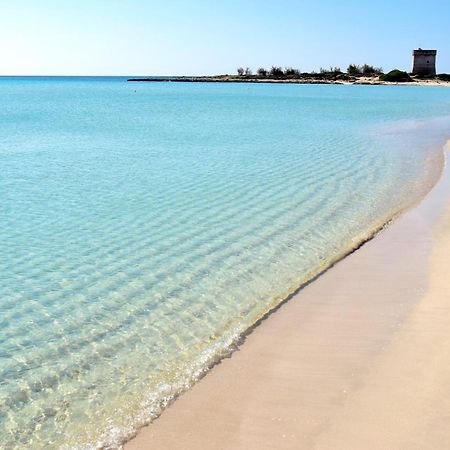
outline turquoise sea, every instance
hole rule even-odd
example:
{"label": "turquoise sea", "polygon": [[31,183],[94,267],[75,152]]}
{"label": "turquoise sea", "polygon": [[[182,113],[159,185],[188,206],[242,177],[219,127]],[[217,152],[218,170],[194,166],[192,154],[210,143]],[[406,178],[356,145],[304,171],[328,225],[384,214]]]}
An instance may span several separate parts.
{"label": "turquoise sea", "polygon": [[176,395],[190,387],[211,365],[232,350],[242,333],[296,289],[363,242],[394,216],[418,202],[434,184],[442,167],[442,146],[450,134],[450,89],[443,87],[219,84],[197,83],[127,83],[125,78],[0,78],[0,449],[117,448],[141,426],[156,416]]}

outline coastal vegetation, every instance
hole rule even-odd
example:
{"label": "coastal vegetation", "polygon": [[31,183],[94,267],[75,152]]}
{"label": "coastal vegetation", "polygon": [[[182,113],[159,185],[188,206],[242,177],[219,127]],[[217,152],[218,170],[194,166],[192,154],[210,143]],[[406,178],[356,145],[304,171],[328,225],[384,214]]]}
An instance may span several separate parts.
{"label": "coastal vegetation", "polygon": [[285,83],[318,84],[350,83],[351,84],[374,84],[416,82],[427,82],[450,83],[450,74],[441,74],[434,76],[425,76],[413,75],[395,68],[385,74],[382,68],[365,63],[361,65],[355,64],[351,64],[346,68],[345,72],[339,67],[320,68],[319,71],[303,72],[300,69],[291,67],[283,67],[274,65],[269,68],[261,67],[257,68],[255,72],[250,67],[241,67],[237,68],[237,74],[232,75],[228,74],[211,76],[152,77],[148,78],[132,78],[127,81],[173,81],[196,82],[242,82]]}
{"label": "coastal vegetation", "polygon": [[249,67],[243,68],[241,67],[237,69],[238,76],[251,76],[252,74],[252,72],[250,68]]}
{"label": "coastal vegetation", "polygon": [[350,64],[344,73],[340,67],[320,68],[319,72],[314,71],[310,72],[302,72],[298,69],[290,67],[283,68],[278,66],[273,66],[269,69],[263,68],[258,68],[255,75],[248,69],[245,70],[240,67],[237,71],[237,76],[244,79],[257,81],[266,79],[269,80],[301,80],[307,82],[315,81],[320,82],[340,82],[344,81],[360,83],[370,82],[372,85],[378,81],[395,83],[402,82],[413,82],[415,79],[420,80],[424,78],[429,79],[434,79],[446,82],[450,82],[450,74],[441,74],[434,76],[428,77],[413,76],[405,71],[394,69],[386,73],[384,73],[382,68],[365,63],[361,65],[354,64]]}
{"label": "coastal vegetation", "polygon": [[383,69],[380,67],[375,67],[371,65],[365,64],[361,66],[353,64],[350,64],[347,69],[347,73],[352,76],[358,77],[363,76],[374,76],[379,75],[383,73]]}
{"label": "coastal vegetation", "polygon": [[340,67],[320,68],[319,72],[314,71],[310,72],[302,72],[298,69],[291,67],[282,68],[281,66],[273,66],[268,69],[261,67],[257,69],[255,76],[249,68],[238,67],[237,71],[237,76],[247,78],[267,78],[280,80],[285,79],[313,78],[318,79],[339,79],[343,80],[348,79],[351,77],[368,77],[377,76],[383,73],[382,68],[373,66],[368,64],[358,65],[354,64],[350,64],[345,72],[342,71]]}
{"label": "coastal vegetation", "polygon": [[395,69],[385,74],[381,74],[379,77],[381,81],[394,82],[411,82],[412,80],[411,76],[407,73],[407,72],[396,69]]}

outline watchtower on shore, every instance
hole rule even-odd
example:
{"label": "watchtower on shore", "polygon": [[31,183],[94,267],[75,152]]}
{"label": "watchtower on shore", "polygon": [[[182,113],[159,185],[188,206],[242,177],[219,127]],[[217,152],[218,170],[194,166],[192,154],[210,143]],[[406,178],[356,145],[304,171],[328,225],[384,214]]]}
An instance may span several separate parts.
{"label": "watchtower on shore", "polygon": [[420,48],[413,51],[413,65],[412,72],[414,75],[427,76],[432,76],[436,75],[436,58],[437,50],[424,50]]}

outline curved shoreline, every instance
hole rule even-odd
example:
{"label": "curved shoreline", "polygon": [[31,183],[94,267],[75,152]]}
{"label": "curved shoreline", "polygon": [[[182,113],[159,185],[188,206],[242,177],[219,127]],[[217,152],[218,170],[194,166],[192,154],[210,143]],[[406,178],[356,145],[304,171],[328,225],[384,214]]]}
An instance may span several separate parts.
{"label": "curved shoreline", "polygon": [[[172,419],[164,419],[168,411],[175,411],[181,408],[175,406],[186,397],[192,392],[199,386],[205,383],[210,377],[203,380],[202,383],[196,383],[208,373],[211,374],[225,370],[218,368],[236,359],[236,355],[246,349],[247,346],[240,346],[244,341],[253,340],[256,333],[260,334],[263,327],[258,326],[264,321],[270,322],[271,318],[277,316],[284,308],[276,315],[272,314],[283,306],[291,304],[290,300],[296,297],[301,290],[302,294],[302,299],[306,290],[313,286],[320,285],[322,278],[333,272],[353,255],[358,255],[364,251],[355,252],[359,249],[372,241],[374,237],[380,236],[375,242],[383,241],[383,236],[392,229],[400,227],[399,223],[407,219],[409,215],[413,215],[416,210],[422,209],[424,203],[430,203],[430,199],[431,195],[442,182],[443,174],[448,172],[444,161],[440,173],[435,182],[429,189],[425,196],[420,198],[406,209],[399,212],[392,218],[375,229],[376,230],[365,238],[360,240],[357,245],[343,254],[339,255],[324,268],[322,268],[307,281],[303,283],[264,313],[254,324],[245,331],[230,345],[229,350],[224,352],[218,360],[212,361],[198,377],[193,386],[189,386],[187,390],[173,396],[168,402],[168,404],[175,403],[171,408],[165,409],[158,414],[158,420],[152,421],[149,427],[138,430],[137,438],[132,440],[126,444],[126,448],[153,448],[153,439],[152,435],[156,426],[159,428],[159,423],[164,421],[166,423]],[[220,393],[220,385],[216,385],[215,388]],[[385,233],[379,234],[382,229],[386,229]],[[172,448],[163,446],[155,448]],[[392,226],[386,227],[386,225],[393,223]],[[202,414],[201,410],[194,413]],[[225,357],[232,358],[225,361]],[[160,417],[161,412],[166,413]],[[222,407],[219,404],[215,407]],[[199,448],[197,447],[186,447],[189,448]],[[329,271],[333,267],[334,271]],[[236,354],[236,350],[241,351]]]}

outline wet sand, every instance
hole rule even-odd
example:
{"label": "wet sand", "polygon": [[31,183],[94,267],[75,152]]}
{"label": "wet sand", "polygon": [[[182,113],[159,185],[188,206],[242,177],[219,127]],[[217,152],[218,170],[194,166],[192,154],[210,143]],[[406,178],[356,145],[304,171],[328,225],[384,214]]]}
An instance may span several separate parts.
{"label": "wet sand", "polygon": [[405,214],[372,240],[327,271],[254,329],[239,350],[211,370],[207,376],[170,406],[159,418],[125,446],[126,450],[147,449],[426,449],[450,448],[450,262],[450,175],[448,167],[438,184],[419,206]]}

